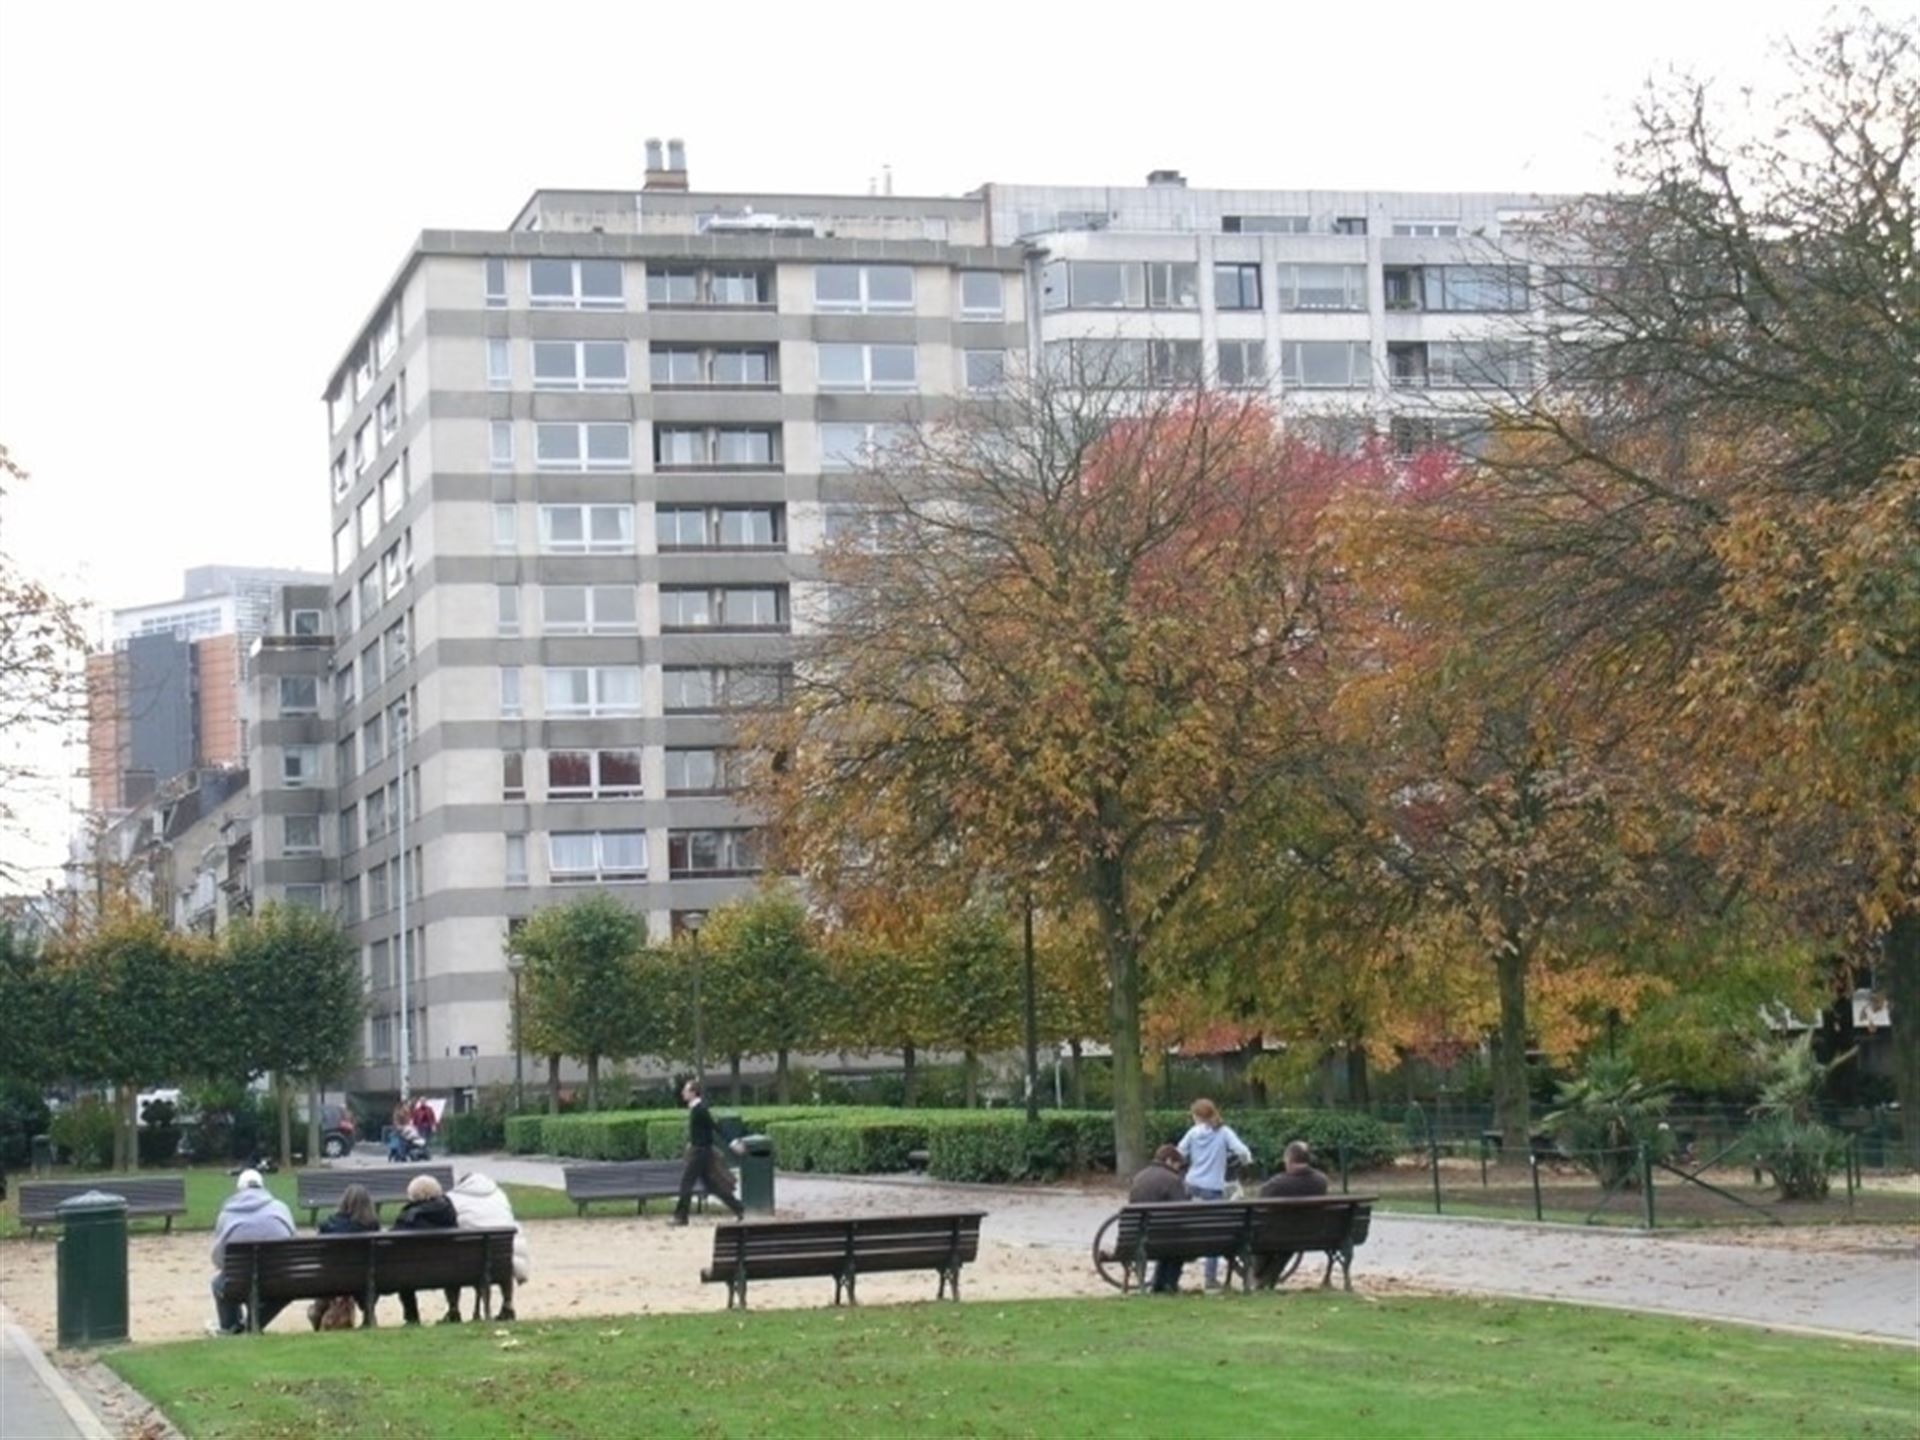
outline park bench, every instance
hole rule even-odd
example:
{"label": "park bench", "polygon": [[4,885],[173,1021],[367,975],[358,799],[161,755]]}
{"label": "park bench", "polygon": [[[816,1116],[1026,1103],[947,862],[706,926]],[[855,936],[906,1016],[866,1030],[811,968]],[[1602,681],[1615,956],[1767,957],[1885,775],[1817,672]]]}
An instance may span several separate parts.
{"label": "park bench", "polygon": [[728,1285],[728,1308],[746,1308],[748,1281],[813,1277],[833,1278],[836,1304],[857,1303],[856,1282],[859,1275],[892,1271],[931,1270],[940,1278],[936,1298],[959,1299],[960,1268],[978,1259],[980,1226],[984,1211],[815,1220],[737,1222],[716,1227],[711,1265],[700,1273],[704,1282]]}
{"label": "park bench", "polygon": [[298,1171],[296,1208],[307,1211],[309,1224],[313,1223],[320,1211],[337,1209],[346,1187],[358,1183],[367,1189],[377,1212],[386,1203],[405,1203],[408,1184],[418,1175],[428,1175],[438,1181],[443,1191],[450,1191],[454,1184],[453,1168],[450,1164],[405,1166],[398,1164],[379,1167],[311,1168]]}
{"label": "park bench", "polygon": [[56,1222],[58,1206],[67,1200],[96,1190],[125,1198],[129,1218],[164,1216],[166,1230],[170,1232],[172,1217],[187,1213],[184,1176],[137,1177],[112,1176],[83,1181],[23,1182],[19,1187],[19,1222],[29,1228],[30,1235],[36,1235],[39,1226]]}
{"label": "park bench", "polygon": [[[578,1214],[584,1215],[588,1204],[599,1201],[636,1201],[636,1213],[643,1214],[648,1199],[677,1198],[683,1162],[678,1160],[643,1160],[564,1166],[562,1172],[566,1197],[577,1205]],[[704,1179],[700,1188],[704,1195]]]}
{"label": "park bench", "polygon": [[404,1291],[435,1291],[458,1287],[478,1289],[485,1316],[492,1317],[490,1285],[501,1286],[505,1305],[512,1304],[514,1228],[498,1228],[360,1233],[227,1243],[221,1277],[221,1298],[247,1304],[249,1328],[257,1333],[262,1302],[311,1300],[351,1294],[360,1302],[364,1326],[374,1326],[377,1297]]}
{"label": "park bench", "polygon": [[1125,1292],[1146,1289],[1148,1265],[1163,1260],[1187,1261],[1222,1255],[1229,1263],[1228,1285],[1238,1274],[1244,1289],[1253,1289],[1255,1262],[1284,1255],[1290,1257],[1276,1277],[1275,1284],[1291,1275],[1306,1252],[1323,1252],[1328,1258],[1322,1286],[1330,1286],[1334,1265],[1341,1266],[1345,1288],[1351,1289],[1352,1250],[1367,1239],[1374,1196],[1338,1196],[1128,1205],[1107,1220],[1094,1237],[1093,1260],[1102,1277]]}

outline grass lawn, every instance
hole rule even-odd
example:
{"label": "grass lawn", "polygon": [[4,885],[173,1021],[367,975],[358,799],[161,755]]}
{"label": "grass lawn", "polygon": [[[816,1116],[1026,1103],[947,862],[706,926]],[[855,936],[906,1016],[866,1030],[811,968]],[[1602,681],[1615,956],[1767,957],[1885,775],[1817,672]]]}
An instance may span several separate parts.
{"label": "grass lawn", "polygon": [[1373,1434],[1502,1437],[1698,1434],[1720,1437],[1913,1436],[1920,1421],[1920,1368],[1907,1350],[1546,1304],[1303,1293],[1224,1298],[1073,1300],[620,1318],[509,1327],[483,1325],[285,1335],[124,1348],[104,1358],[192,1437],[334,1437],[387,1433],[461,1437],[669,1435],[732,1436]]}
{"label": "grass lawn", "polygon": [[[185,1175],[187,1214],[173,1218],[174,1230],[211,1230],[222,1203],[235,1186],[225,1167],[140,1171],[142,1175],[181,1174]],[[519,1219],[573,1217],[575,1208],[562,1193],[541,1187],[505,1186]],[[27,1177],[13,1176],[8,1200],[0,1208],[0,1239],[26,1236],[27,1231],[18,1222],[18,1187]],[[292,1208],[296,1193],[295,1174],[281,1171],[264,1177],[270,1191]],[[91,1175],[58,1171],[53,1178],[62,1181],[79,1180],[97,1182],[100,1189],[111,1192],[116,1175],[110,1173]],[[162,1231],[165,1223],[163,1219],[139,1219],[130,1222],[130,1229],[137,1234]],[[460,1156],[450,1162],[457,1177],[469,1169]],[[399,1207],[390,1203],[382,1207],[382,1218],[390,1222]],[[41,1228],[41,1239],[58,1233],[58,1224]],[[295,1222],[305,1228],[306,1212],[294,1210]],[[603,1213],[617,1213],[602,1206]]]}

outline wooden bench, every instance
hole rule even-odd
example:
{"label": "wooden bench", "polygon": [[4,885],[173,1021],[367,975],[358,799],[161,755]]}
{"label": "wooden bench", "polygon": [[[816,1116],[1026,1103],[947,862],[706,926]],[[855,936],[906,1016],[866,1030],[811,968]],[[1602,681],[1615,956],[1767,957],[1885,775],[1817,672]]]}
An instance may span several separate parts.
{"label": "wooden bench", "polygon": [[408,1184],[419,1175],[429,1175],[439,1182],[443,1191],[450,1191],[455,1183],[452,1165],[395,1165],[376,1167],[329,1168],[311,1167],[298,1172],[296,1208],[307,1211],[309,1224],[313,1223],[320,1211],[337,1209],[345,1189],[351,1184],[360,1184],[367,1189],[377,1212],[386,1203],[405,1203]]}
{"label": "wooden bench", "polygon": [[19,1222],[29,1228],[30,1235],[37,1235],[38,1227],[58,1221],[58,1206],[66,1200],[95,1191],[120,1196],[126,1200],[129,1219],[156,1216],[165,1217],[165,1229],[170,1232],[173,1216],[186,1214],[185,1179],[179,1176],[137,1177],[112,1176],[83,1181],[23,1182],[19,1187]]}
{"label": "wooden bench", "polygon": [[728,1285],[728,1308],[746,1308],[749,1280],[825,1277],[835,1280],[835,1305],[857,1303],[856,1284],[859,1275],[890,1271],[933,1270],[939,1279],[936,1298],[959,1299],[961,1267],[978,1259],[980,1227],[984,1211],[793,1221],[736,1222],[715,1228],[712,1264],[701,1272],[703,1282]]}
{"label": "wooden bench", "polygon": [[[677,1160],[643,1160],[563,1166],[563,1181],[567,1198],[575,1203],[579,1214],[584,1215],[588,1204],[599,1201],[636,1201],[636,1213],[643,1214],[648,1199],[677,1198],[684,1162]],[[704,1178],[698,1188],[704,1198]]]}
{"label": "wooden bench", "polygon": [[380,1295],[470,1287],[479,1290],[484,1314],[491,1319],[491,1286],[498,1285],[510,1306],[514,1280],[512,1262],[514,1229],[504,1227],[345,1234],[228,1243],[223,1260],[221,1298],[248,1305],[248,1328],[258,1334],[262,1302],[290,1302],[353,1295],[360,1303],[365,1327],[375,1326],[375,1303]]}
{"label": "wooden bench", "polygon": [[1279,1265],[1281,1256],[1290,1257],[1274,1275],[1275,1284],[1291,1275],[1306,1252],[1322,1252],[1328,1257],[1322,1287],[1330,1287],[1334,1265],[1341,1266],[1345,1288],[1351,1290],[1352,1251],[1367,1239],[1374,1196],[1338,1196],[1128,1205],[1108,1219],[1094,1238],[1093,1259],[1101,1276],[1124,1291],[1146,1290],[1148,1265],[1161,1261],[1190,1261],[1218,1255],[1229,1261],[1228,1285],[1237,1274],[1245,1290],[1253,1289],[1256,1264],[1264,1259]]}

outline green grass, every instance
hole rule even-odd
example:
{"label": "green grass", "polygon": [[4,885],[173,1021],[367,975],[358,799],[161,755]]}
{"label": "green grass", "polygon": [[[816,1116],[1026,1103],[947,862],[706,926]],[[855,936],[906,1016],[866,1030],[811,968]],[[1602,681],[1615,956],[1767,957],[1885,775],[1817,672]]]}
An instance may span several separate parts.
{"label": "green grass", "polygon": [[1377,1301],[1309,1292],[1219,1299],[1063,1300],[624,1318],[556,1323],[282,1335],[119,1349],[104,1358],[192,1437],[338,1437],[385,1433],[462,1437],[634,1435],[766,1436],[1355,1434],[1505,1437],[1694,1434],[1720,1437],[1913,1436],[1920,1411],[1920,1370],[1907,1350],[1546,1304],[1398,1297]]}
{"label": "green grass", "polygon": [[[187,1214],[172,1219],[175,1231],[211,1231],[222,1203],[235,1187],[225,1168],[207,1168],[145,1171],[141,1174],[183,1174],[186,1181]],[[540,1187],[508,1185],[504,1187],[520,1219],[573,1217],[575,1208],[562,1193]],[[5,1205],[0,1207],[0,1239],[24,1238],[28,1231],[18,1222],[18,1187],[27,1177],[15,1176]],[[293,1209],[297,1188],[293,1173],[275,1173],[264,1177],[269,1190]],[[113,1173],[80,1174],[59,1170],[52,1178],[62,1181],[96,1181],[101,1189],[110,1192],[116,1177]],[[129,1222],[134,1234],[157,1233],[166,1228],[163,1219],[140,1219]],[[452,1159],[456,1177],[470,1168],[458,1157]],[[382,1207],[383,1218],[390,1221],[398,1207],[391,1203]],[[43,1240],[58,1232],[58,1224],[41,1228],[40,1235]],[[294,1208],[295,1222],[305,1228],[306,1212]]]}

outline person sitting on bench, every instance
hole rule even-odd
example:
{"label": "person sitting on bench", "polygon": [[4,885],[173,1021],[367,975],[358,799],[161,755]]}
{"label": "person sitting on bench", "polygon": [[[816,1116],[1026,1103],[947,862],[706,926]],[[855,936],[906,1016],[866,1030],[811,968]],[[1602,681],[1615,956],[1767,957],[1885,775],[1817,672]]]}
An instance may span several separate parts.
{"label": "person sitting on bench", "polygon": [[[1183,1179],[1184,1168],[1178,1147],[1171,1143],[1158,1146],[1151,1163],[1136,1175],[1131,1185],[1128,1200],[1130,1204],[1151,1203],[1184,1203],[1188,1199]],[[1156,1261],[1150,1287],[1153,1293],[1177,1293],[1184,1262],[1176,1259]]]}
{"label": "person sitting on bench", "polygon": [[[1287,1145],[1284,1154],[1284,1169],[1263,1183],[1258,1196],[1263,1199],[1320,1197],[1328,1193],[1329,1183],[1326,1175],[1312,1165],[1310,1147],[1305,1141],[1295,1140]],[[1258,1288],[1274,1288],[1294,1252],[1276,1252],[1256,1258],[1253,1279]]]}
{"label": "person sitting on bench", "polygon": [[[395,1231],[457,1228],[458,1218],[454,1205],[445,1195],[439,1182],[431,1175],[419,1174],[408,1183],[407,1200],[390,1228]],[[405,1324],[421,1324],[416,1291],[402,1290],[399,1294]],[[447,1291],[448,1310],[441,1323],[459,1323],[458,1288]]]}
{"label": "person sitting on bench", "polygon": [[[287,1206],[268,1192],[258,1169],[246,1168],[238,1174],[235,1191],[224,1201],[217,1218],[211,1255],[215,1269],[212,1284],[218,1318],[207,1327],[214,1334],[241,1334],[248,1329],[243,1304],[222,1298],[225,1251],[230,1240],[251,1241],[289,1238],[297,1232]],[[286,1305],[287,1301],[262,1301],[260,1315],[253,1317],[255,1328],[263,1331]]]}

